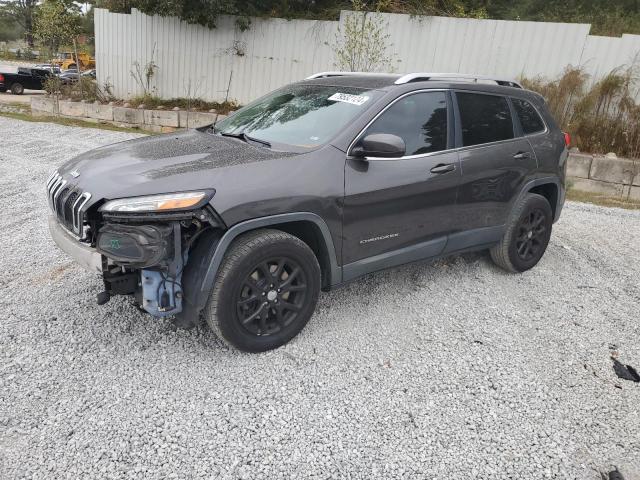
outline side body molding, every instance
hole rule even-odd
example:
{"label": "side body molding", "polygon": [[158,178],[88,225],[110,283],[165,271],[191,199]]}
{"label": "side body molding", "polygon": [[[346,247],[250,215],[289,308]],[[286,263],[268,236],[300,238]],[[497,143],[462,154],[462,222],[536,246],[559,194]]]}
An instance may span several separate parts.
{"label": "side body molding", "polygon": [[205,306],[214,284],[217,273],[228,247],[236,237],[245,232],[261,228],[299,221],[306,221],[314,223],[319,229],[322,235],[326,250],[328,254],[330,266],[329,276],[331,285],[336,285],[342,283],[342,269],[338,264],[334,244],[328,226],[320,216],[309,212],[295,212],[251,219],[237,224],[227,230],[218,242],[201,284],[197,302],[197,309],[202,310]]}

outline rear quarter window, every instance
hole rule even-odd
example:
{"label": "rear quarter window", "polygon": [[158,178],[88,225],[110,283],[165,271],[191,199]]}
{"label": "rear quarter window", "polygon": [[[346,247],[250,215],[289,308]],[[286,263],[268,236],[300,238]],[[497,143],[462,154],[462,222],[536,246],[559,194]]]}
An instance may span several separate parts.
{"label": "rear quarter window", "polygon": [[513,123],[509,106],[506,98],[498,95],[481,94],[462,92],[457,92],[456,94],[461,120],[463,146],[470,146],[510,139],[514,138]]}
{"label": "rear quarter window", "polygon": [[522,99],[512,98],[512,102],[517,113],[524,134],[527,135],[541,132],[545,130],[545,124],[535,108],[531,103]]}

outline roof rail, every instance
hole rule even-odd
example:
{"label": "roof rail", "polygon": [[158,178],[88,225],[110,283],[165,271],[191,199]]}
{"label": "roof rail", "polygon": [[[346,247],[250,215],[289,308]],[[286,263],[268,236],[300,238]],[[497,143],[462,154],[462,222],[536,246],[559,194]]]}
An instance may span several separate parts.
{"label": "roof rail", "polygon": [[380,73],[366,72],[358,72],[336,71],[329,71],[325,72],[319,72],[305,78],[305,80],[313,79],[318,78],[323,78],[341,76],[368,76],[385,75]]}
{"label": "roof rail", "polygon": [[523,88],[522,85],[514,80],[506,79],[501,79],[489,76],[485,76],[472,74],[448,73],[434,73],[423,72],[419,73],[411,73],[403,75],[394,82],[396,84],[404,84],[417,81],[442,80],[448,79],[461,80],[467,80],[477,82],[480,80],[485,81],[492,81],[501,86],[508,86],[518,88]]}

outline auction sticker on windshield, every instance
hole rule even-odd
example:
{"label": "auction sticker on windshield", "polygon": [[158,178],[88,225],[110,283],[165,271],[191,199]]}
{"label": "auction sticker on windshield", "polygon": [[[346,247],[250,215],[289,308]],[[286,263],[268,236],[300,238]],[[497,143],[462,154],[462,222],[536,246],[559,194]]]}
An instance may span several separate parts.
{"label": "auction sticker on windshield", "polygon": [[366,102],[370,98],[368,96],[347,94],[338,92],[329,97],[328,100],[348,103],[360,106]]}

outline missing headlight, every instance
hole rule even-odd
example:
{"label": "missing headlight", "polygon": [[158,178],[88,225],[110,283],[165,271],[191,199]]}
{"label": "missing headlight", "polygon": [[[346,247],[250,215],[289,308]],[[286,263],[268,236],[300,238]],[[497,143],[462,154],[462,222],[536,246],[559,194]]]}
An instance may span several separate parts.
{"label": "missing headlight", "polygon": [[116,264],[136,268],[145,268],[157,265],[167,258],[174,258],[174,243],[173,234],[174,230],[171,225],[140,225],[106,224],[99,230],[96,249]]}

